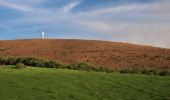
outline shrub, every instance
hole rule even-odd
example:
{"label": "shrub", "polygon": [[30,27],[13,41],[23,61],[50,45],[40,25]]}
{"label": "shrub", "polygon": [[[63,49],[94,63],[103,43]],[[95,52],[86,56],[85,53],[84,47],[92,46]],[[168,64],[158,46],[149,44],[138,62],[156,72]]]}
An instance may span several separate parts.
{"label": "shrub", "polygon": [[169,71],[166,69],[151,68],[145,67],[141,68],[143,67],[138,67],[140,68],[135,68],[123,69],[119,70],[120,73],[124,73],[137,74],[153,75],[167,76],[170,76],[170,71]]}
{"label": "shrub", "polygon": [[109,73],[113,72],[113,70],[109,68],[98,66],[100,67],[95,67],[95,71],[105,72]]}
{"label": "shrub", "polygon": [[123,70],[118,71],[121,73],[128,73],[128,70],[125,69]]}
{"label": "shrub", "polygon": [[0,57],[0,65],[6,65],[6,63],[8,59],[7,57]]}
{"label": "shrub", "polygon": [[66,68],[76,70],[80,70],[89,71],[93,71],[100,72],[98,71],[102,72],[106,72],[109,73],[113,72],[113,70],[105,67],[101,67],[97,66],[87,63],[83,62],[78,62],[80,63],[74,63],[66,66]]}
{"label": "shrub", "polygon": [[16,66],[17,69],[21,69],[26,68],[26,67],[27,66],[22,63],[17,63]]}
{"label": "shrub", "polygon": [[161,76],[166,76],[170,75],[170,72],[166,71],[168,70],[162,70],[160,73]]}
{"label": "shrub", "polygon": [[66,65],[63,64],[59,62],[55,61],[50,61],[42,59],[30,57],[0,57],[0,65],[16,65],[16,67],[20,69],[21,68],[25,68],[27,64],[27,66],[41,67],[56,68],[70,69],[77,70],[89,71],[104,72],[110,73],[113,72],[117,72],[115,71],[122,73],[138,74],[155,75],[167,76],[169,75],[170,77],[170,72],[168,68],[162,69],[164,68],[159,69],[157,68],[143,67],[127,68],[117,70],[113,70],[106,67],[96,66],[88,63],[82,62],[74,63]]}
{"label": "shrub", "polygon": [[29,62],[29,63],[31,66],[40,67],[44,67],[46,62],[44,60],[40,59],[31,59]]}
{"label": "shrub", "polygon": [[80,63],[74,63],[67,66],[65,67],[69,69],[79,70],[90,71],[94,71],[95,70],[95,66],[91,64],[82,62],[78,62]]}
{"label": "shrub", "polygon": [[48,61],[50,62],[46,62],[44,65],[44,67],[53,68],[58,68],[62,66],[64,66],[60,63],[55,61]]}
{"label": "shrub", "polygon": [[44,66],[45,62],[45,60],[35,58],[29,57],[28,58],[22,57],[23,58],[18,58],[17,63],[22,63],[29,66],[42,67]]}
{"label": "shrub", "polygon": [[8,58],[5,63],[5,64],[10,65],[15,65],[17,62],[17,58]]}
{"label": "shrub", "polygon": [[21,57],[23,58],[17,58],[16,64],[19,63],[24,63],[25,58]]}

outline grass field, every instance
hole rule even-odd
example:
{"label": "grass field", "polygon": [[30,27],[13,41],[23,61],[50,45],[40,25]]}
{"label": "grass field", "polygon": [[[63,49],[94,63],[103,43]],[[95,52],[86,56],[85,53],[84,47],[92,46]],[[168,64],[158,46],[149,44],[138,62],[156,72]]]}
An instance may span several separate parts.
{"label": "grass field", "polygon": [[170,100],[170,76],[159,76],[137,75],[123,74],[115,73],[93,72],[89,72],[69,70],[60,69],[40,68],[36,68],[30,67],[20,70],[16,69],[11,66],[0,66],[0,100]]}

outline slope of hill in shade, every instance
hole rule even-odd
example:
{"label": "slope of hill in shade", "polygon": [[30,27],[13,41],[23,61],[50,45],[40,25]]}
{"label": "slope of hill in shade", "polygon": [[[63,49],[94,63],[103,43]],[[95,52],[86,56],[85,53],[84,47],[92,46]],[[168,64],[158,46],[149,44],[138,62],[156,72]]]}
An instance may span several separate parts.
{"label": "slope of hill in shade", "polygon": [[28,40],[12,40],[0,41],[0,56],[31,56],[40,57],[52,60],[58,60],[62,62],[68,63],[77,62],[88,62],[96,65],[109,67],[114,68],[135,67],[163,67],[170,68],[170,49],[166,49],[147,46],[135,45],[126,43],[110,42],[103,41],[83,40],[61,39],[43,39],[45,40],[39,39],[32,39]]}

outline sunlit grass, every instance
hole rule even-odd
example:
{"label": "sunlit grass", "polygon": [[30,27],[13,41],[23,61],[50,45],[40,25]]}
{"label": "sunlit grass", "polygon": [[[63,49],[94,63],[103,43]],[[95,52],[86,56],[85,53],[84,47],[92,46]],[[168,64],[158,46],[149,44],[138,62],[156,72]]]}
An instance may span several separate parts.
{"label": "sunlit grass", "polygon": [[43,68],[29,67],[22,69],[15,69],[15,66],[1,66],[0,71],[0,100],[105,100],[161,100],[165,100],[170,98],[170,76],[163,76],[141,75],[137,75],[123,74],[116,73],[94,72],[90,72],[70,70],[60,69]]}

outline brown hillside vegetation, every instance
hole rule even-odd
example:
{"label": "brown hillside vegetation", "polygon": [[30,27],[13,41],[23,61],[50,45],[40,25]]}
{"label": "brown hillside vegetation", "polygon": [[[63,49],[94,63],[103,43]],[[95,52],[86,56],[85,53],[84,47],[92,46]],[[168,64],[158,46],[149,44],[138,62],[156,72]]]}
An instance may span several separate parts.
{"label": "brown hillside vegetation", "polygon": [[114,69],[115,68],[137,67],[151,67],[170,68],[170,49],[166,49],[147,46],[136,45],[125,43],[111,42],[99,41],[85,40],[57,39],[34,39],[30,40],[12,40],[0,41],[0,56],[31,56],[40,57],[52,60],[58,60],[62,62],[68,63],[77,62],[88,62],[96,65],[110,67]]}

